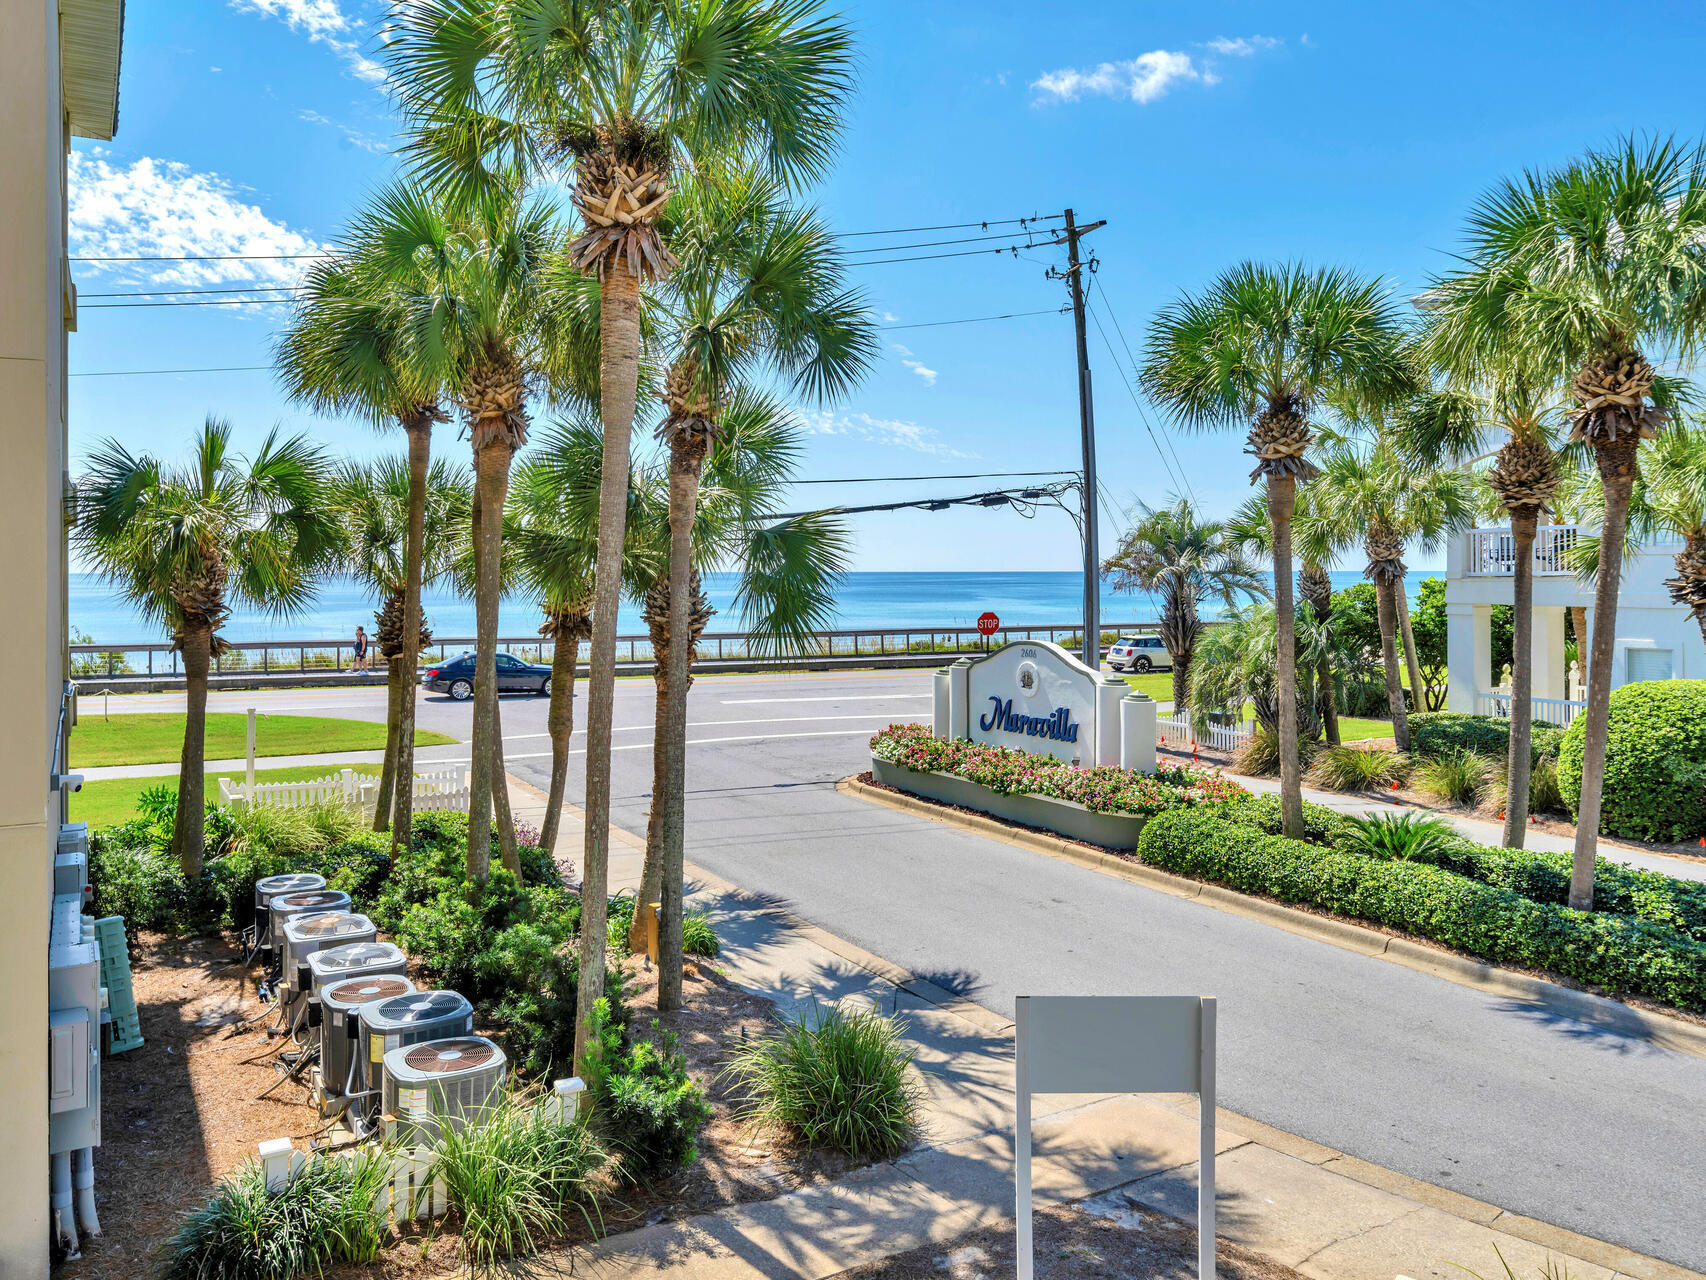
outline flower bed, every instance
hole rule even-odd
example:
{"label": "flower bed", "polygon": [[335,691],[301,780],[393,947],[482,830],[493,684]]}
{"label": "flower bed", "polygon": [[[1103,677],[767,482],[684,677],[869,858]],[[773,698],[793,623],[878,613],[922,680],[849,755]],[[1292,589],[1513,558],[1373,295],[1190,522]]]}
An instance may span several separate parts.
{"label": "flower bed", "polygon": [[968,780],[999,795],[1037,796],[1081,805],[1090,812],[1148,817],[1169,809],[1230,800],[1249,794],[1243,787],[1213,771],[1191,767],[1162,765],[1154,776],[1112,767],[1076,768],[1053,759],[992,745],[937,738],[928,724],[893,724],[870,739],[872,758],[920,772],[944,773]]}

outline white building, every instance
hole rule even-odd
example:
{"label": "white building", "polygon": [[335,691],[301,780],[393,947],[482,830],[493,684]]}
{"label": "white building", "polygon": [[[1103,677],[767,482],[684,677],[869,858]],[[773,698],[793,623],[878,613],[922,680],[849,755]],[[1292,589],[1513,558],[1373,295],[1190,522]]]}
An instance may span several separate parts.
{"label": "white building", "polygon": [[[1514,547],[1509,527],[1476,529],[1453,538],[1448,546],[1446,584],[1449,677],[1448,708],[1454,712],[1501,714],[1508,703],[1496,692],[1497,676],[1492,670],[1491,606],[1513,604]],[[1676,574],[1673,558],[1681,545],[1654,544],[1623,567],[1619,607],[1614,626],[1613,687],[1645,679],[1706,678],[1706,648],[1698,625],[1689,613],[1671,601],[1663,582]],[[1582,696],[1582,685],[1571,685],[1565,652],[1567,610],[1584,608],[1589,637],[1600,623],[1593,608],[1593,584],[1580,581],[1565,564],[1566,554],[1582,531],[1572,525],[1540,525],[1534,547],[1533,693],[1536,719],[1567,724]]]}

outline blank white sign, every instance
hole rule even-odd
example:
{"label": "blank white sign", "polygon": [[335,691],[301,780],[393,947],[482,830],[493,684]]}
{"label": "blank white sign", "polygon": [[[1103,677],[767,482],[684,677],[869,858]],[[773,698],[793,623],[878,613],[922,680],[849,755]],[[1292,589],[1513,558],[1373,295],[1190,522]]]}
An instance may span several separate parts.
{"label": "blank white sign", "polygon": [[1199,1092],[1201,1083],[1201,999],[1189,997],[1023,997],[1029,1090],[1033,1093]]}

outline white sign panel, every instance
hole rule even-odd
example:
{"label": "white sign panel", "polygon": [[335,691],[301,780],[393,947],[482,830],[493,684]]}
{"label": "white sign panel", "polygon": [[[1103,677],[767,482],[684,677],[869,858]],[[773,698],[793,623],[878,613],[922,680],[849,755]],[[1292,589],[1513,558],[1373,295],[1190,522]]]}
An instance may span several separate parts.
{"label": "white sign panel", "polygon": [[1095,728],[1097,676],[1058,646],[1040,641],[1013,642],[985,657],[974,659],[967,670],[967,736],[972,740],[1070,761],[1076,758],[1093,763],[1096,756]]}

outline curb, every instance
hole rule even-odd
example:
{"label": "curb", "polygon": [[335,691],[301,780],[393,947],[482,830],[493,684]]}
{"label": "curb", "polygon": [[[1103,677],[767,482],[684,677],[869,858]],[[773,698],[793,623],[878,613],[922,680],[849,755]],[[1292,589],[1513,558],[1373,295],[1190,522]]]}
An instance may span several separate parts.
{"label": "curb", "polygon": [[996,839],[1028,850],[1233,913],[1354,952],[1414,969],[1485,993],[1521,999],[1598,1029],[1616,1032],[1706,1060],[1706,1027],[1507,969],[1408,938],[1200,882],[1053,837],[1010,827],[987,817],[957,813],[917,797],[882,790],[850,776],[835,785],[843,794]]}

